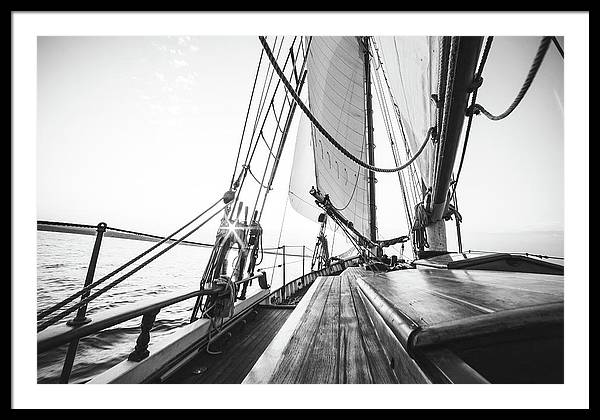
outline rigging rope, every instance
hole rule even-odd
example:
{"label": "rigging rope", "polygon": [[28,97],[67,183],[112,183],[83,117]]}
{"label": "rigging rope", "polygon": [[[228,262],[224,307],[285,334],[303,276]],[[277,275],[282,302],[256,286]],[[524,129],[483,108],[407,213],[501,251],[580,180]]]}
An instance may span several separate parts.
{"label": "rigging rope", "polygon": [[[273,148],[277,137],[276,132],[271,146],[269,146],[264,137],[263,132],[266,122],[270,114],[271,104],[267,109],[263,117],[263,112],[266,103],[271,103],[277,94],[282,79],[278,78],[269,100],[269,92],[271,92],[271,85],[275,72],[272,66],[268,66],[266,78],[264,83],[266,84],[268,78],[268,85],[263,97],[261,93],[259,108],[256,117],[255,125],[248,148],[244,164],[249,165],[254,156],[261,136],[269,150],[269,155],[262,179],[261,183],[263,186],[271,155],[277,163],[277,158],[273,153]],[[293,66],[293,49],[298,37],[294,37],[291,44],[290,51],[286,56],[284,67],[284,71],[291,57]],[[252,215],[256,209],[261,195],[262,190],[259,190],[252,212]],[[278,48],[276,61],[279,56],[285,39],[281,37],[281,42]],[[280,121],[285,107],[285,102],[281,108],[279,119],[275,114],[275,119]],[[268,192],[271,189],[265,189],[263,200],[263,209]],[[240,191],[246,177],[244,171],[239,189]],[[255,136],[261,117],[262,123],[255,139]],[[257,219],[260,220],[262,213],[262,208]],[[286,97],[286,103],[289,103],[285,89],[284,90]],[[239,197],[239,193],[234,202],[234,207]],[[275,162],[272,171],[274,171],[277,165]],[[276,36],[274,46],[276,47],[277,38]],[[299,52],[301,46],[299,44],[298,49]]]}
{"label": "rigging rope", "polygon": [[330,248],[331,248],[331,253],[333,254],[336,233],[338,229],[338,225],[336,224],[334,228],[333,233],[332,240]]}
{"label": "rigging rope", "polygon": [[[352,202],[357,189],[357,186],[360,179],[360,170],[357,169],[356,178],[356,180],[351,194],[348,200],[348,201],[343,207],[339,208],[335,206],[331,203],[332,207],[337,210],[342,211],[346,209]],[[361,147],[361,157],[362,157],[364,150],[365,143],[363,142],[362,146]]]}
{"label": "rigging rope", "polygon": [[[399,151],[396,146],[395,137],[395,133],[393,128],[391,116],[388,113],[385,96],[379,73],[375,70],[376,94],[382,113],[387,134],[390,141],[395,164],[398,165],[400,161]],[[412,231],[412,215],[410,209],[411,205],[408,200],[405,187],[405,181],[402,172],[398,172],[398,178],[403,199],[406,220],[410,231]],[[373,39],[372,41],[379,60],[379,66],[376,68],[381,68],[382,73],[384,71],[382,66],[383,64],[379,56],[379,52]]]}
{"label": "rigging rope", "polygon": [[[411,156],[410,148],[402,119],[400,109],[395,98],[385,70],[385,66],[382,59],[376,42],[374,38],[371,38],[376,54],[380,64],[379,66],[383,75],[387,88],[390,99],[393,105],[394,112],[398,123],[403,141],[405,152],[407,157]],[[412,194],[411,200],[411,205],[414,206],[418,200],[420,185],[418,181],[421,177],[416,174],[416,170],[414,166],[411,166],[408,170],[408,180],[406,183],[410,184],[409,193]]]}
{"label": "rigging rope", "polygon": [[[280,247],[280,242],[286,214],[289,200],[286,199],[286,201],[283,214],[281,223],[280,228],[277,245],[277,249],[279,250]],[[277,251],[277,252],[274,259],[274,263],[276,266],[277,262],[277,258],[279,254],[279,251]],[[271,279],[269,285],[269,286],[272,284],[273,280],[274,272],[272,272]]]}
{"label": "rigging rope", "polygon": [[323,127],[299,97],[281,70],[264,37],[260,36],[259,38],[268,57],[276,72],[286,88],[299,106],[315,127],[326,139],[344,155],[354,162],[365,168],[375,172],[384,172],[388,173],[400,171],[412,164],[424,149],[435,130],[433,127],[428,130],[426,137],[417,153],[405,163],[395,168],[379,168],[364,162],[354,156],[331,136]]}
{"label": "rigging rope", "polygon": [[[259,135],[262,135],[263,130],[269,114],[268,109],[263,118],[263,111],[267,102],[268,93],[270,92],[273,79],[275,72],[271,67],[268,67],[266,76],[263,87],[264,97],[262,94],[259,102],[259,109],[256,116],[253,132],[251,139],[254,138],[261,118],[262,116],[262,122],[258,131]],[[252,148],[252,140],[246,155],[245,162],[247,164],[251,161],[258,145],[258,136]],[[277,60],[281,51],[285,39],[282,36],[277,52]],[[279,87],[280,80],[279,79],[270,98],[275,96]],[[289,55],[287,55],[284,67],[288,64]],[[277,45],[277,38],[275,36],[274,47]],[[268,88],[264,91],[265,86]],[[267,83],[267,78],[268,80],[268,86]]]}
{"label": "rigging rope", "polygon": [[[377,57],[379,61],[381,70],[387,87],[389,96],[392,102],[394,111],[400,130],[403,140],[407,157],[410,157],[410,149],[401,115],[400,109],[393,94],[393,92],[385,70],[385,66],[382,59],[376,42],[374,38],[371,38]],[[415,173],[415,167],[410,167],[412,168],[408,171],[411,182],[415,184],[418,190],[418,185],[415,178],[418,178]],[[395,40],[394,45],[396,46]]]}
{"label": "rigging rope", "polygon": [[456,193],[456,189],[454,189],[452,194],[453,198],[454,209],[455,225],[456,225],[457,237],[458,249],[459,253],[462,253],[463,251],[462,237],[460,225],[462,221],[462,217],[459,212],[458,209],[458,201]]}
{"label": "rigging rope", "polygon": [[259,180],[257,178],[253,173],[249,165],[244,165],[242,166],[248,169],[248,171],[254,180],[263,188],[271,190],[273,189],[265,185]]}
{"label": "rigging rope", "polygon": [[477,115],[481,113],[491,120],[497,121],[505,118],[513,112],[519,104],[527,92],[533,81],[542,63],[552,39],[549,35],[542,38],[535,57],[533,61],[527,76],[519,92],[514,100],[507,110],[498,115],[493,115],[482,106],[480,104],[476,104],[467,110],[467,116],[472,113]]}
{"label": "rigging rope", "polygon": [[421,250],[425,248],[429,248],[426,231],[425,228],[429,221],[429,217],[422,202],[416,205],[415,210],[415,221],[413,225],[413,241],[418,249]]}
{"label": "rigging rope", "polygon": [[[287,90],[283,89],[285,96],[285,101],[282,105],[280,116],[282,116],[287,103],[288,109],[285,120],[284,129],[281,134],[277,151],[277,156],[271,167],[271,172],[269,176],[268,186],[271,187],[275,177],[292,122],[296,108],[296,103],[290,100]],[[296,79],[296,90],[299,95],[303,88],[307,75],[306,66],[308,50],[309,50],[312,38],[309,39],[306,51],[302,57],[300,69],[296,69],[300,58],[300,51],[303,44],[303,39],[301,36],[296,53],[297,58],[295,58],[293,47],[298,37],[294,37],[286,61],[291,57],[291,61],[292,71]],[[269,190],[264,193],[258,218],[261,219],[266,203]],[[256,198],[255,209],[258,202],[259,197]],[[265,176],[267,169],[265,166]],[[300,78],[297,74],[301,74]]]}
{"label": "rigging rope", "polygon": [[[263,114],[264,106],[267,100],[268,94],[271,88],[271,84],[275,73],[272,71],[272,67],[268,66],[266,70],[265,78],[262,84],[261,93],[258,104],[253,128],[245,158],[244,159],[244,164],[249,165],[253,157],[259,142],[259,136],[255,137],[260,120]],[[237,181],[238,185],[238,193],[236,196],[232,207],[236,206],[243,185],[246,178],[246,173],[241,171]],[[259,133],[262,133],[268,113],[264,117]],[[277,51],[277,59],[279,56],[283,43],[283,37]],[[277,35],[274,40],[273,48],[277,48]],[[276,86],[273,95],[277,92],[278,82]],[[237,165],[234,169],[234,174],[237,170]]]}
{"label": "rigging rope", "polygon": [[[74,311],[87,304],[126,279],[175,246],[180,242],[195,232],[228,206],[228,202],[200,224],[175,242],[152,257],[145,261],[135,268],[102,288],[91,295],[83,299],[78,303],[66,310],[51,318],[47,321],[39,325],[37,331],[39,332],[52,325]],[[107,278],[103,278],[73,295],[78,295],[90,290],[90,286],[99,284],[100,280],[103,281]],[[148,254],[148,250],[141,254]],[[137,259],[142,258],[139,255]],[[155,246],[150,249],[157,248]]]}
{"label": "rigging rope", "polygon": [[[183,226],[148,249],[111,272],[105,276],[83,288],[69,297],[47,309],[40,311],[37,316],[38,321],[44,318],[48,315],[54,312],[85,293],[112,277],[116,274],[129,266],[157,248],[164,243],[170,240],[177,234],[189,226],[217,205],[224,197],[214,203],[200,214],[191,220]],[[177,239],[176,244],[183,241],[184,238]],[[112,230],[123,231],[123,230],[112,228]]]}
{"label": "rigging rope", "polygon": [[[490,51],[493,40],[493,36],[489,36],[486,41],[479,66],[472,87],[472,95],[470,109],[474,106],[476,102],[478,90],[483,82],[482,73]],[[471,129],[473,116],[470,112],[465,133],[465,138],[456,177],[455,178],[452,183],[453,187],[452,193],[449,201],[451,201],[455,195],[456,189],[463,165]]]}
{"label": "rigging rope", "polygon": [[552,40],[559,53],[564,60],[564,53],[563,49],[560,45],[555,35],[554,37],[553,35]]}
{"label": "rigging rope", "polygon": [[288,265],[297,263],[302,262],[305,260],[303,259],[294,261],[288,262],[284,263],[286,264],[280,263],[282,264],[275,265],[268,267],[259,267],[258,266],[257,271],[263,271],[277,268],[281,268],[284,265]]}
{"label": "rigging rope", "polygon": [[230,188],[232,188],[235,179],[235,175],[237,168],[242,147],[244,136],[246,129],[249,115],[253,99],[257,81],[262,62],[263,56],[263,50],[261,53],[254,80],[249,102],[245,119],[239,145],[233,172],[232,177],[230,184]]}
{"label": "rigging rope", "polygon": [[338,220],[333,213],[329,215],[336,224],[342,231],[350,242],[356,249],[359,255],[363,255],[363,251],[354,238],[346,228],[345,225]]}

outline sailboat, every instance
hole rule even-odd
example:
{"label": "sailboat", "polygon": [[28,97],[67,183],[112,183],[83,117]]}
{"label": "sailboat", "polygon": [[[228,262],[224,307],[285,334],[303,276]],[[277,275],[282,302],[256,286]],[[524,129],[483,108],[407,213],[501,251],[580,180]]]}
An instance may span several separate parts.
{"label": "sailboat", "polygon": [[[111,229],[99,224],[85,287],[68,298],[38,313],[38,353],[68,344],[60,382],[68,383],[80,339],[131,319],[141,318],[140,335],[128,358],[87,382],[93,383],[563,383],[563,343],[564,315],[563,266],[529,255],[498,252],[464,252],[461,241],[459,203],[456,192],[472,122],[478,115],[501,120],[513,112],[528,90],[550,46],[560,47],[555,37],[543,37],[524,86],[506,112],[495,116],[476,101],[493,37],[470,36],[390,37],[356,36],[259,37],[262,48],[231,180],[223,195],[198,216],[107,276],[94,280],[94,270],[103,235]],[[294,121],[299,124],[288,200],[294,210],[320,225],[309,272],[275,289],[262,268],[263,213]],[[85,308],[98,296],[133,275],[216,217],[221,217],[212,252],[197,288],[89,317]],[[394,238],[383,238],[378,231],[376,185],[379,172],[398,177],[398,200],[402,202],[407,233]],[[160,342],[151,342],[152,327],[162,308],[187,300],[194,301],[188,324]],[[395,167],[379,167],[375,161],[374,110],[380,111],[386,133],[380,140],[389,142]],[[352,248],[343,254],[333,255],[327,239],[327,223],[342,231]],[[457,228],[458,252],[450,252],[445,228],[451,219]],[[402,252],[396,256],[391,247],[400,244]],[[287,252],[282,246],[284,272]],[[257,293],[248,292],[258,284]]]}

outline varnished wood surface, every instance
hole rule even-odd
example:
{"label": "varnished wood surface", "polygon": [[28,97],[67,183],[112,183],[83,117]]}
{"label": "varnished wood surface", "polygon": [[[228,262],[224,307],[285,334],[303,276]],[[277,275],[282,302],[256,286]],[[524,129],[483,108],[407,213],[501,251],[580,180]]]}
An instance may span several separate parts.
{"label": "varnished wood surface", "polygon": [[541,274],[472,270],[420,269],[401,270],[385,273],[372,273],[359,268],[349,268],[342,274],[357,276],[382,296],[396,309],[406,315],[421,327],[425,327],[445,322],[463,319],[483,314],[488,314],[513,309],[563,302],[563,276]]}
{"label": "varnished wood surface", "polygon": [[282,352],[273,373],[267,382],[272,383],[398,383],[397,379],[382,348],[357,290],[355,279],[350,276],[331,276],[323,278],[308,304],[289,341]]}
{"label": "varnished wood surface", "polygon": [[531,256],[506,253],[474,252],[466,253],[449,253],[415,261],[416,266],[439,268],[499,271],[520,272],[560,275],[564,275],[564,267],[559,264],[553,263]]}
{"label": "varnished wood surface", "polygon": [[[431,382],[414,359],[413,346],[421,333],[422,343],[441,343],[452,339],[454,335],[465,335],[463,325],[478,334],[482,327],[486,332],[503,333],[504,326],[509,329],[520,328],[540,317],[542,322],[562,322],[563,276],[558,275],[472,270],[454,270],[427,268],[401,270],[385,273],[374,273],[358,267],[351,267],[336,276],[322,277],[308,298],[295,312],[293,325],[287,325],[285,335],[269,353],[269,363],[258,363],[243,383],[418,383]],[[438,364],[434,364],[449,382],[486,382],[463,363],[454,363],[448,368],[448,362],[457,358],[449,352]],[[528,314],[526,318],[515,321],[513,314],[518,315],[522,312]]]}
{"label": "varnished wood surface", "polygon": [[231,337],[220,339],[210,346],[211,351],[223,351],[218,355],[212,355],[202,351],[186,365],[165,382],[170,383],[205,384],[240,384],[244,378],[292,312],[288,309],[258,308],[258,315],[253,318],[249,317],[246,322],[233,328]]}

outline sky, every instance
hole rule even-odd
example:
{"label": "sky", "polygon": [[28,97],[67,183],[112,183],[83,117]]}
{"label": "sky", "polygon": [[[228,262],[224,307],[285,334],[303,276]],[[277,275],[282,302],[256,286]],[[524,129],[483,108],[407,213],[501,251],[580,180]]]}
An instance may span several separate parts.
{"label": "sky", "polygon": [[[37,188],[37,218],[43,220],[93,224],[103,221],[111,226],[155,234],[169,234],[216,200],[229,185],[260,49],[257,36],[79,37],[38,37]],[[562,255],[564,220],[564,185],[563,60],[552,45],[530,90],[514,114],[497,123],[479,115],[474,121],[458,192],[460,210],[463,217],[462,233],[465,249],[492,249],[502,251],[525,251]],[[509,106],[522,84],[538,46],[540,37],[496,37],[486,65],[477,101],[496,114]],[[295,213],[286,202],[297,121],[296,117],[263,218],[265,246],[277,244],[281,228],[281,243],[313,247],[319,226]],[[382,238],[407,234],[396,174],[379,174],[377,186],[378,226]],[[392,154],[379,118],[375,117],[376,164],[385,167],[393,166]],[[192,238],[210,242],[217,230],[213,222]],[[449,249],[456,249],[454,222],[447,223]],[[336,232],[337,251],[342,252],[349,246]]]}

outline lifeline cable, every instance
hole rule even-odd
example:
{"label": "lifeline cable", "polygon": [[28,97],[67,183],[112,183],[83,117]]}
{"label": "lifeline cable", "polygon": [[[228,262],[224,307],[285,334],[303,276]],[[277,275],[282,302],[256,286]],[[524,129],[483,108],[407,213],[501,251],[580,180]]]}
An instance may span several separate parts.
{"label": "lifeline cable", "polygon": [[181,241],[191,235],[226,208],[228,204],[226,204],[220,208],[207,219],[182,237],[179,241],[172,244],[138,266],[132,270],[97,291],[66,310],[51,318],[47,321],[39,325],[37,331],[39,332],[63,318],[70,313],[89,303],[90,302],[113,287],[120,283],[163,254],[175,246]]}
{"label": "lifeline cable", "polygon": [[[189,226],[216,206],[224,198],[219,198],[219,200],[214,203],[209,207],[197,216],[180,228],[166,237],[156,244],[103,277],[87,286],[60,302],[47,309],[40,311],[37,316],[38,321],[44,318],[48,315],[63,307],[70,302],[102,283],[140,259],[164,243],[170,240],[178,233]],[[186,237],[176,240],[176,244],[183,241]]]}

